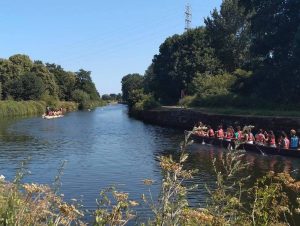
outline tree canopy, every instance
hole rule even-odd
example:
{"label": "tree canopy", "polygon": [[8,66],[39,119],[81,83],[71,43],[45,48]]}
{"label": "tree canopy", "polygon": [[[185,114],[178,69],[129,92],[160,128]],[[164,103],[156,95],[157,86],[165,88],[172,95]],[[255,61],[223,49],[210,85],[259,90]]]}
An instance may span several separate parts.
{"label": "tree canopy", "polygon": [[137,73],[133,73],[135,74],[129,74],[123,77],[121,82],[122,84],[122,89],[123,99],[124,101],[128,101],[129,96],[132,91],[136,89],[140,89],[143,85],[143,76]]}
{"label": "tree canopy", "polygon": [[[70,100],[77,101],[83,96],[87,99],[95,101],[100,100],[100,96],[91,78],[91,72],[80,69],[77,73],[66,71],[59,65],[47,63],[45,64],[41,61],[33,61],[26,55],[17,54],[5,59],[0,59],[0,85],[1,83],[0,96],[4,99],[27,100],[37,100],[42,99],[43,95],[47,95],[54,99],[70,101]],[[74,94],[76,90],[81,95],[77,98]]]}
{"label": "tree canopy", "polygon": [[[138,78],[143,82],[136,87],[130,84],[125,85],[142,91],[146,94],[150,94],[161,103],[168,104],[176,104],[184,94],[196,97],[195,103],[207,103],[207,101],[200,101],[207,98],[216,100],[220,97],[220,101],[214,101],[219,105],[225,105],[224,99],[231,100],[225,103],[234,104],[238,102],[240,106],[266,106],[265,103],[275,106],[299,106],[298,101],[300,94],[300,0],[223,0],[221,5],[220,10],[214,9],[209,17],[204,19],[205,26],[189,30],[180,35],[176,34],[168,38],[161,44],[158,54],[154,56],[150,65],[143,76]],[[128,95],[127,88],[123,88],[123,95],[127,101]],[[125,84],[122,79],[122,89]]]}

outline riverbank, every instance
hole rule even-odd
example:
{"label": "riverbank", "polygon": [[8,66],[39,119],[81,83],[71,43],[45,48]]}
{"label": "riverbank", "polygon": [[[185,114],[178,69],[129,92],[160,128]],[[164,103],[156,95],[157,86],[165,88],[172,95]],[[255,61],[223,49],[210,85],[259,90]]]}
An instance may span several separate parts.
{"label": "riverbank", "polygon": [[263,111],[258,111],[254,114],[250,114],[249,111],[242,111],[238,112],[237,110],[224,109],[222,112],[220,109],[211,109],[191,108],[171,107],[165,106],[155,109],[132,112],[129,114],[133,117],[148,123],[164,126],[176,128],[187,129],[191,129],[198,121],[202,121],[203,123],[208,124],[214,127],[221,123],[225,126],[232,125],[253,125],[257,128],[263,128],[276,130],[288,130],[291,128],[300,128],[300,117],[292,116],[286,116],[289,114],[285,111],[285,115],[280,116],[276,115],[277,112],[273,112],[267,116],[262,115]]}
{"label": "riverbank", "polygon": [[[0,101],[0,118],[10,117],[21,116],[40,115],[44,113],[47,105],[48,104],[44,101],[13,101],[9,100],[7,101]],[[67,110],[65,111],[74,111],[78,109],[78,104],[74,102],[59,101],[55,102],[55,108],[62,108]]]}

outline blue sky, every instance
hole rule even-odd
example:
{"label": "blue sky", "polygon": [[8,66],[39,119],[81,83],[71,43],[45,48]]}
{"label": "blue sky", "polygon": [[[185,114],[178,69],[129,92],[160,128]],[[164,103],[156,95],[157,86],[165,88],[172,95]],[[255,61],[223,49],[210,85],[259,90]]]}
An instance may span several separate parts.
{"label": "blue sky", "polygon": [[[184,11],[187,0],[125,0],[111,0],[107,1],[99,0],[43,0],[0,0],[0,58],[7,58],[13,54],[20,53],[28,55],[34,60],[59,64],[66,70],[76,71],[81,68],[92,71],[92,77],[100,94],[121,92],[121,78],[128,73],[139,73],[143,74],[151,62],[153,55],[158,53],[159,45],[168,37],[174,34],[181,34],[184,30]],[[203,25],[203,18],[209,15],[213,8],[219,8],[222,0],[189,0],[193,12],[192,27]]]}

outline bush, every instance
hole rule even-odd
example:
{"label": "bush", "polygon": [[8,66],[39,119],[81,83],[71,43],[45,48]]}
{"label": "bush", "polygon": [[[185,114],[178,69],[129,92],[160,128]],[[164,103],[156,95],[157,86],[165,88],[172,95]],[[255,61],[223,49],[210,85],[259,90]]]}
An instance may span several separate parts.
{"label": "bush", "polygon": [[181,106],[186,107],[191,106],[194,101],[196,97],[197,96],[185,96],[184,98],[180,99],[179,103],[177,103]]}
{"label": "bush", "polygon": [[144,94],[144,90],[143,89],[139,89],[137,90],[133,90],[129,95],[128,101],[129,109],[135,111],[139,111],[152,109],[160,106],[160,105],[154,98],[151,94]]}
{"label": "bush", "polygon": [[230,74],[226,73],[225,74],[217,75],[211,76],[213,75],[199,74],[193,81],[193,85],[197,95],[203,98],[213,96],[229,95],[232,86],[236,81],[236,77]]}

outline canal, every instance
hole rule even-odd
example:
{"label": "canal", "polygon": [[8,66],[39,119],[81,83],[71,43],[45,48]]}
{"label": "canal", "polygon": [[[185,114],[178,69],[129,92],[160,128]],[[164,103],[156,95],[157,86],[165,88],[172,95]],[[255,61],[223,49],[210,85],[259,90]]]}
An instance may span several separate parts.
{"label": "canal", "polygon": [[[143,184],[143,179],[152,178],[155,182],[151,188],[152,194],[157,197],[162,177],[157,156],[176,153],[179,149],[179,145],[183,138],[183,131],[146,124],[128,117],[127,112],[127,107],[123,105],[113,105],[100,108],[90,112],[82,111],[68,113],[65,117],[53,120],[45,120],[40,117],[36,117],[20,119],[10,119],[0,120],[0,174],[4,175],[7,180],[12,180],[23,159],[27,159],[25,167],[31,173],[25,177],[23,181],[30,182],[52,184],[62,161],[66,161],[62,177],[62,183],[60,191],[64,196],[66,201],[73,199],[81,200],[84,208],[93,211],[96,207],[96,199],[99,194],[100,190],[113,185],[119,190],[130,194],[130,199],[141,201],[142,193],[148,194],[148,187]],[[189,193],[188,197],[192,206],[204,206],[207,200],[206,185],[212,187],[216,184],[211,162],[213,158],[220,158],[225,150],[210,146],[198,144],[200,145],[193,145],[187,167],[199,169],[199,173],[188,184],[199,184],[199,188]],[[293,172],[294,177],[299,177],[300,160],[293,158],[285,158],[278,156],[263,156],[255,154],[246,154],[246,160],[250,163],[249,172],[254,178],[269,170]],[[137,211],[143,216],[149,216],[150,212],[148,206],[139,205]]]}

